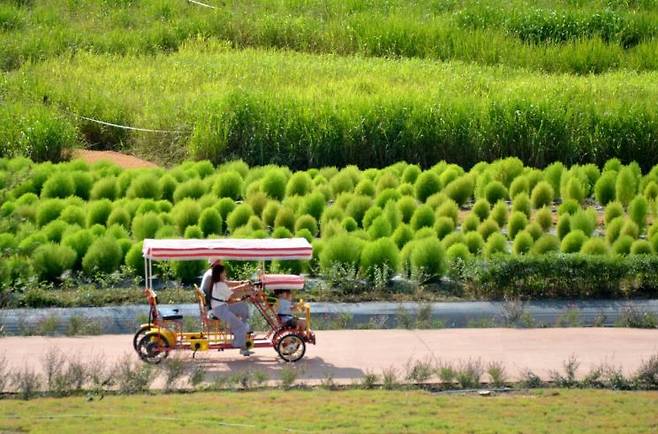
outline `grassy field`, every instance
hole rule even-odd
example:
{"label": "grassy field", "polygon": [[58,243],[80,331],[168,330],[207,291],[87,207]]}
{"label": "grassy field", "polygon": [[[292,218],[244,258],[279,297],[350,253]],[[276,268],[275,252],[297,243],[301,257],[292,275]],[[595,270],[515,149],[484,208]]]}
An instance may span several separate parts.
{"label": "grassy field", "polygon": [[213,10],[189,4],[183,0],[171,1],[154,0],[109,2],[105,0],[61,3],[55,0],[5,1],[0,8],[0,67],[6,70],[15,68],[26,62],[86,50],[95,52],[145,54],[174,51],[188,38],[200,37],[226,41],[237,48],[251,47],[280,48],[313,53],[360,54],[370,56],[417,57],[441,60],[461,60],[487,64],[505,64],[549,71],[588,73],[620,68],[646,70],[655,70],[658,66],[656,35],[658,18],[655,1],[590,0],[580,1],[515,0],[509,2],[464,0],[372,1],[339,0],[305,1],[295,0],[207,1],[218,8]]}
{"label": "grassy field", "polygon": [[206,393],[147,396],[110,396],[89,402],[83,397],[55,399],[37,399],[28,402],[5,400],[0,408],[0,432],[119,432],[123,433],[160,432],[298,432],[502,432],[655,432],[658,427],[658,417],[654,409],[658,403],[658,392],[621,392],[586,390],[540,390],[526,394],[516,394],[485,398],[477,396],[439,396],[419,391],[269,391],[242,393]]}
{"label": "grassy field", "polygon": [[[402,160],[428,166],[445,159],[468,168],[479,162],[514,155],[527,164],[543,167],[558,159],[568,164],[592,162],[601,165],[613,155],[625,161],[639,160],[645,169],[658,162],[655,138],[658,134],[658,119],[654,101],[658,100],[658,73],[621,71],[593,76],[551,75],[503,66],[493,67],[412,59],[386,59],[307,54],[257,49],[233,50],[222,43],[187,42],[177,53],[152,57],[84,54],[28,65],[8,75],[0,87],[0,93],[18,105],[0,109],[0,143],[16,144],[16,153],[23,152],[26,127],[52,118],[59,141],[70,145],[71,128],[76,128],[82,139],[93,146],[130,148],[146,158],[169,164],[189,157],[217,162],[240,157],[250,164],[284,164],[292,168],[355,164],[365,167],[381,167]],[[177,131],[170,134],[140,133],[105,127],[70,115],[72,113],[122,124]]]}

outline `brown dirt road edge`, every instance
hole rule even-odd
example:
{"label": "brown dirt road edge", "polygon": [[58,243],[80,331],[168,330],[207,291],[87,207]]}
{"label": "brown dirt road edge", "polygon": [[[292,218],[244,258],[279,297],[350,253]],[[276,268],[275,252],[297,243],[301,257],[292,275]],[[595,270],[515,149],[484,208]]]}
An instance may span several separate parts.
{"label": "brown dirt road edge", "polygon": [[88,163],[94,163],[100,161],[108,161],[113,163],[122,168],[128,169],[135,168],[154,168],[159,166],[154,163],[129,155],[113,151],[76,150],[73,154],[73,158],[80,159]]}

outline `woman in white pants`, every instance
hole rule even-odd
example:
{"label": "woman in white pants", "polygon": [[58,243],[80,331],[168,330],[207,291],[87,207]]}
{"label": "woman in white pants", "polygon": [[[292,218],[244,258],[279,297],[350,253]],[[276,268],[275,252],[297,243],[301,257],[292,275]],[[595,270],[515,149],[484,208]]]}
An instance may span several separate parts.
{"label": "woman in white pants", "polygon": [[215,265],[212,269],[212,281],[211,308],[214,315],[226,323],[229,327],[234,337],[233,342],[233,346],[241,349],[241,354],[247,356],[254,354],[246,348],[246,339],[249,328],[248,324],[241,319],[231,308],[231,304],[238,304],[241,297],[251,294],[253,290],[250,283],[246,283],[231,287],[227,283],[225,270],[223,265]]}

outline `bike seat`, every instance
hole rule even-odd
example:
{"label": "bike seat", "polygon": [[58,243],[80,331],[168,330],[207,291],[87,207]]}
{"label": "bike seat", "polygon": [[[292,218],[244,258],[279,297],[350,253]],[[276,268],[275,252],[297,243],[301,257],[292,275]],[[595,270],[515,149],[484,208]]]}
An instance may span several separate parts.
{"label": "bike seat", "polygon": [[180,313],[178,308],[175,308],[171,309],[160,309],[159,312],[163,320],[179,320],[183,319],[183,317],[182,313]]}

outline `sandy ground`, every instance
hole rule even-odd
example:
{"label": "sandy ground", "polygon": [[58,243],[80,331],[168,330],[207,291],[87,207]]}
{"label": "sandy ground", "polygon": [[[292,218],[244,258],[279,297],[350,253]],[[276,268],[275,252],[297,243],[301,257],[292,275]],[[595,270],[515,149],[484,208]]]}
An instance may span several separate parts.
{"label": "sandy ground", "polygon": [[133,156],[112,151],[75,150],[74,158],[78,158],[88,163],[93,163],[99,161],[106,160],[112,162],[122,168],[153,168],[158,166],[151,162],[143,160]]}
{"label": "sandy ground", "polygon": [[[563,329],[480,329],[323,331],[317,332],[318,342],[316,346],[308,346],[305,358],[296,364],[301,370],[302,378],[313,384],[331,374],[336,381],[345,383],[362,377],[365,372],[379,372],[392,366],[403,374],[407,362],[414,360],[448,361],[456,364],[469,359],[479,359],[485,364],[491,361],[499,361],[503,363],[511,379],[516,379],[520,373],[529,369],[546,379],[551,370],[562,370],[564,361],[573,355],[580,361],[579,376],[586,374],[590,368],[604,362],[622,368],[627,373],[633,372],[642,362],[658,352],[658,330],[648,330],[621,328],[567,328]],[[27,365],[39,370],[45,353],[52,348],[58,348],[64,353],[86,359],[101,355],[109,362],[115,363],[127,354],[136,358],[131,346],[131,335],[105,335],[90,337],[7,337],[0,339],[0,355],[5,355],[10,365],[17,368]],[[278,378],[280,369],[285,365],[271,348],[260,348],[249,358],[244,358],[235,351],[198,353],[195,360],[191,360],[191,352],[178,352],[192,364],[201,364],[211,375],[247,369],[266,371],[270,378]]]}

